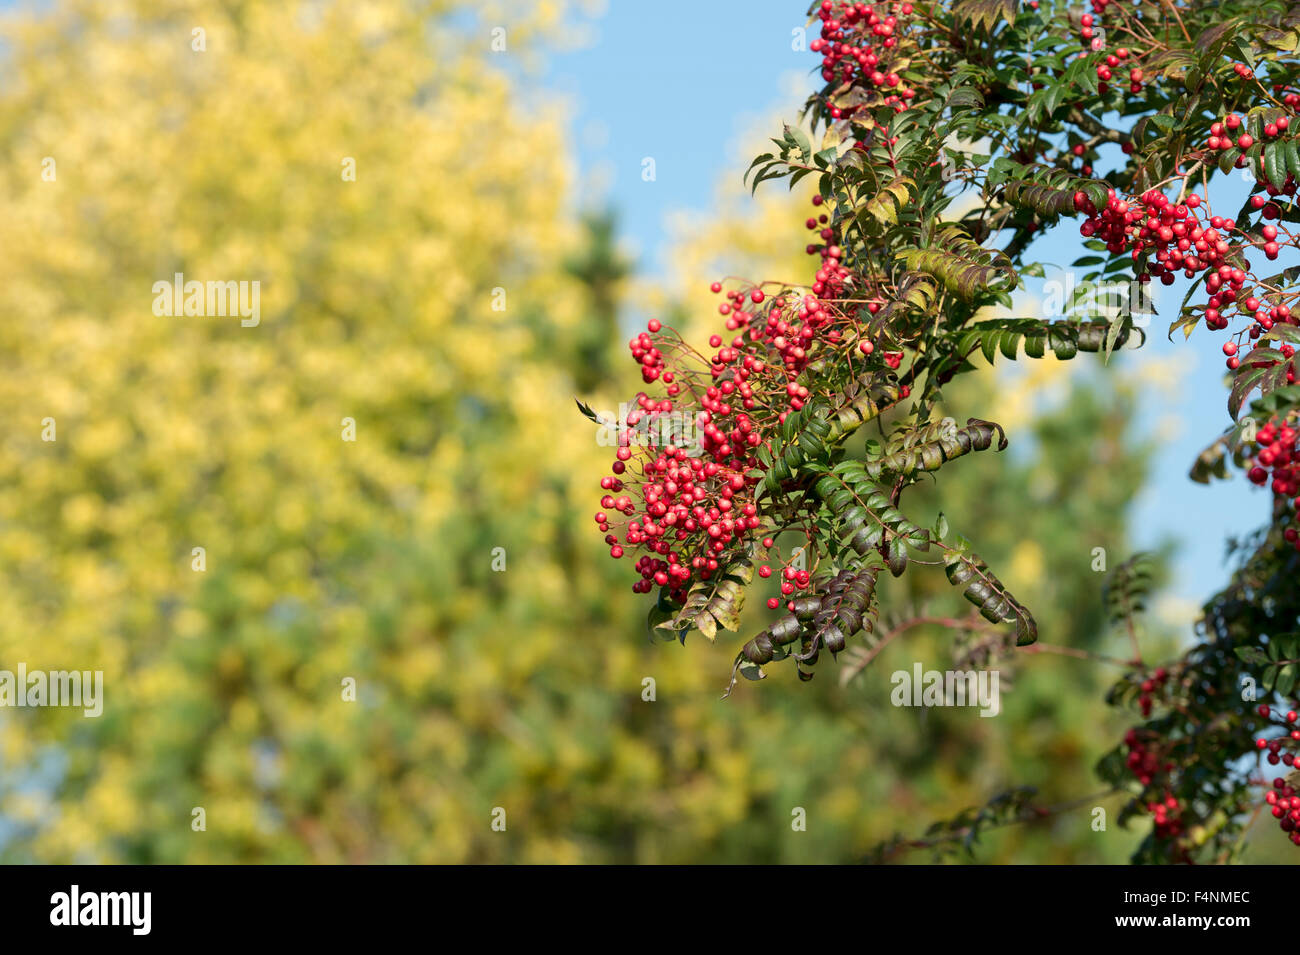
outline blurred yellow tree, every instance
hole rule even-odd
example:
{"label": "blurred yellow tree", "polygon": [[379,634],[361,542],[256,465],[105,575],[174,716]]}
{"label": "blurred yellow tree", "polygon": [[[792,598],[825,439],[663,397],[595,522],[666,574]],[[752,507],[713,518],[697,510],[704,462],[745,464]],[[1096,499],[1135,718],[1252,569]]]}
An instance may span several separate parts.
{"label": "blurred yellow tree", "polygon": [[[567,526],[575,460],[595,454],[588,435],[556,426],[562,381],[534,352],[525,313],[543,313],[553,328],[574,324],[580,294],[557,260],[575,232],[565,211],[565,147],[558,113],[529,114],[492,58],[490,31],[447,3],[107,3],[87,0],[9,27],[11,78],[0,101],[4,309],[0,505],[3,586],[0,659],[34,668],[103,669],[107,687],[106,715],[9,711],[1,716],[5,776],[26,780],[3,795],[10,856],[56,860],[505,859],[509,842],[488,828],[492,806],[509,806],[520,829],[547,774],[590,759],[559,726],[534,727],[526,696],[540,662],[573,644],[572,621],[561,617],[583,569],[537,558]],[[188,280],[260,282],[260,324],[247,328],[237,317],[155,316],[153,284],[179,273]],[[552,11],[509,15],[509,49],[526,48]],[[529,840],[537,858],[574,854],[566,834]],[[205,809],[207,832],[191,831],[192,808]],[[356,703],[343,701],[343,680],[356,681]],[[47,418],[57,440],[41,440]]]}

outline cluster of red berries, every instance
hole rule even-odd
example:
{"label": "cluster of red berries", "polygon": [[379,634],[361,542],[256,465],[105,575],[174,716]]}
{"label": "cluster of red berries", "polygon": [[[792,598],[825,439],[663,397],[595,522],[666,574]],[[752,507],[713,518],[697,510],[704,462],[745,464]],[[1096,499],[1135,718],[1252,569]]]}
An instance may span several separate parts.
{"label": "cluster of red berries", "polygon": [[[1283,745],[1289,742],[1300,742],[1300,728],[1294,728],[1300,716],[1295,710],[1285,713],[1285,725],[1293,727],[1282,736],[1270,740],[1261,737],[1256,740],[1256,749],[1267,752],[1266,760],[1271,765],[1283,764],[1289,767],[1294,766],[1297,761],[1296,756],[1289,752],[1282,752]],[[1274,712],[1272,708],[1266,704],[1261,704],[1257,710],[1259,716],[1265,719],[1272,719]]]}
{"label": "cluster of red berries", "polygon": [[[1088,52],[1099,52],[1105,49],[1105,42],[1100,21],[1110,3],[1110,0],[1092,0],[1092,14],[1083,14],[1080,19],[1080,35],[1086,56]],[[1096,74],[1099,80],[1098,93],[1104,96],[1109,92],[1110,82],[1114,77],[1114,71],[1121,68],[1124,63],[1129,60],[1131,53],[1127,48],[1121,47],[1105,56],[1102,62],[1097,65]],[[1128,75],[1130,93],[1141,93],[1145,73],[1139,66],[1131,66]]]}
{"label": "cluster of red berries", "polygon": [[[1239,315],[1252,321],[1244,332],[1253,341],[1279,323],[1296,324],[1289,304],[1264,302],[1255,294],[1241,292],[1246,276],[1237,268],[1228,274],[1212,275],[1207,281],[1207,290],[1212,293],[1205,312],[1206,327],[1222,329],[1228,326],[1225,306],[1234,307]],[[1243,151],[1234,164],[1241,169],[1248,163],[1244,152],[1255,144],[1254,138],[1242,129],[1242,119],[1231,113],[1223,121],[1212,123],[1206,145],[1209,150],[1224,150],[1236,146]],[[1263,176],[1256,184],[1255,189],[1264,193],[1251,196],[1248,206],[1264,220],[1278,220],[1283,212],[1274,198],[1281,196],[1295,196],[1297,184],[1289,173],[1281,184],[1273,183]],[[1224,220],[1226,231],[1238,231],[1243,245],[1259,249],[1268,260],[1277,260],[1281,250],[1278,227],[1270,223],[1260,225],[1256,237],[1248,224],[1239,230],[1233,220]],[[1262,131],[1265,139],[1275,139],[1289,128],[1289,117],[1282,116],[1264,124]],[[1235,370],[1251,355],[1239,356],[1239,343],[1227,342],[1223,348],[1228,369]],[[1289,106],[1300,105],[1300,96],[1289,92],[1282,99]],[[1280,350],[1286,360],[1295,353],[1291,345],[1283,345]],[[1276,364],[1275,360],[1267,362],[1251,362],[1257,366],[1267,367]],[[1288,382],[1295,382],[1295,372],[1292,366],[1288,371]],[[1247,67],[1245,75],[1253,76]]]}
{"label": "cluster of red berries", "polygon": [[[628,547],[638,549],[636,592],[646,593],[658,585],[680,603],[695,580],[709,580],[734,549],[762,525],[754,495],[764,469],[757,450],[769,443],[773,428],[804,406],[813,393],[800,378],[820,347],[855,340],[865,356],[874,348],[860,332],[856,320],[838,306],[852,278],[825,212],[806,222],[822,241],[808,245],[806,252],[820,256],[820,264],[806,293],[785,291],[770,297],[758,286],[725,290],[725,300],[718,308],[732,337],[710,336],[706,370],[687,367],[692,353],[656,319],[627,344],[646,381],[662,383],[669,397],[655,399],[642,392],[621,425],[613,473],[602,479],[601,511],[593,515],[615,559],[623,557]],[[674,413],[678,396],[689,409],[696,439],[693,444],[685,435],[656,447],[633,439],[644,419]],[[787,597],[810,584],[808,571],[785,567],[780,591]],[[896,369],[903,354],[889,351],[879,358]],[[866,304],[866,311],[873,314],[883,306],[883,298]],[[722,282],[713,282],[710,290],[724,294]],[[764,564],[759,576],[770,576],[772,567]],[[815,208],[824,205],[820,194],[811,200]]]}
{"label": "cluster of red berries", "polygon": [[[1300,448],[1296,447],[1300,436],[1295,427],[1283,421],[1273,420],[1259,428],[1255,436],[1255,442],[1259,449],[1251,460],[1247,475],[1252,482],[1260,486],[1269,485],[1273,493],[1279,497],[1291,500],[1296,508],[1300,509],[1300,470]],[[1296,527],[1294,513],[1291,525],[1284,529],[1284,538],[1300,551],[1300,531]]]}
{"label": "cluster of red berries", "polygon": [[1183,834],[1184,827],[1183,820],[1183,814],[1180,810],[1177,796],[1170,794],[1157,802],[1147,803],[1147,811],[1151,813],[1154,831],[1157,839],[1176,839]]}
{"label": "cluster of red berries", "polygon": [[[1146,262],[1137,279],[1145,282],[1156,276],[1166,285],[1172,284],[1180,270],[1189,278],[1202,270],[1220,267],[1231,248],[1221,230],[1232,230],[1234,223],[1216,216],[1203,225],[1196,214],[1202,200],[1195,194],[1188,196],[1184,203],[1176,203],[1159,191],[1151,190],[1139,197],[1126,199],[1111,189],[1103,208],[1098,210],[1085,192],[1077,191],[1073,198],[1074,208],[1088,216],[1079,228],[1081,236],[1102,239],[1112,254],[1129,253],[1135,262]],[[1236,281],[1237,277],[1229,270],[1226,276]],[[1243,283],[1246,275],[1242,271],[1238,279]]]}
{"label": "cluster of red berries", "polygon": [[1184,834],[1185,826],[1179,802],[1175,796],[1168,794],[1161,801],[1147,802],[1147,809],[1152,814],[1154,835],[1157,839],[1166,840],[1175,839]]}
{"label": "cluster of red berries", "polygon": [[[1294,844],[1300,846],[1300,787],[1296,783],[1295,774],[1291,775],[1289,783],[1287,778],[1279,777],[1272,780],[1272,788],[1265,794],[1265,801],[1281,829],[1287,833]],[[1300,719],[1300,714],[1293,709],[1284,714],[1274,711],[1269,705],[1259,705],[1257,712],[1262,718],[1271,720],[1277,718],[1285,731],[1284,735],[1272,739],[1258,738],[1255,745],[1258,750],[1267,754],[1266,759],[1268,765],[1294,767],[1300,762],[1294,753],[1282,751],[1286,744],[1300,742],[1300,728],[1296,727]]]}
{"label": "cluster of red berries", "polygon": [[[776,418],[783,423],[788,412],[802,409],[811,395],[807,387],[797,380],[821,344],[837,345],[845,340],[846,331],[856,335],[856,322],[837,305],[852,277],[850,270],[841,263],[843,253],[826,213],[808,217],[806,228],[817,231],[822,243],[809,243],[806,253],[820,256],[820,265],[806,294],[782,294],[772,300],[762,315],[743,310],[746,297],[744,289],[725,292],[729,301],[719,305],[719,312],[727,317],[727,329],[742,332],[727,343],[720,335],[710,337],[710,346],[719,349],[709,360],[714,379],[733,373],[745,395],[745,382],[753,375],[776,370],[776,383],[784,392],[787,407]],[[760,306],[767,298],[759,288],[748,292],[748,301]],[[876,300],[867,306],[873,315],[883,304]],[[824,199],[818,194],[811,199],[813,207],[821,207]],[[710,288],[715,294],[724,291],[721,283],[715,281]],[[873,349],[865,342],[864,354],[870,354]]]}
{"label": "cluster of red berries", "polygon": [[[1163,791],[1159,798],[1149,799],[1144,805],[1152,817],[1155,837],[1161,840],[1174,840],[1185,834],[1185,821],[1179,800],[1164,785],[1162,779],[1176,767],[1174,761],[1168,759],[1161,749],[1159,734],[1131,727],[1124,736],[1124,744],[1128,751],[1125,762],[1126,766],[1145,790],[1157,785],[1157,792]],[[1160,667],[1141,683],[1138,704],[1144,718],[1149,717],[1152,711],[1154,698],[1168,682],[1170,674],[1166,668]]]}
{"label": "cluster of red berries", "polygon": [[[1279,205],[1271,200],[1280,195],[1295,196],[1297,186],[1294,179],[1289,173],[1281,185],[1277,185],[1268,181],[1266,177],[1257,182],[1256,188],[1264,190],[1268,196],[1260,195],[1252,196],[1249,203],[1252,210],[1260,213],[1262,219],[1270,220],[1280,218],[1282,211]],[[1266,245],[1264,250],[1268,258],[1275,259],[1278,250],[1276,245],[1271,249]]]}
{"label": "cluster of red berries", "polygon": [[1153,746],[1148,745],[1142,738],[1137,730],[1131,728],[1126,734],[1124,740],[1127,750],[1126,765],[1143,787],[1150,786],[1155,778],[1161,774],[1173,770],[1174,763],[1162,760],[1161,753]]}
{"label": "cluster of red berries", "polygon": [[[676,360],[693,354],[653,321],[628,344],[646,382],[663,384],[670,398],[680,396],[694,411],[702,432],[697,456],[673,445],[644,454],[631,488],[623,479],[634,449],[622,436],[613,475],[603,481],[602,513],[595,515],[615,558],[623,555],[625,545],[639,547],[637,590],[665,587],[673,599],[681,600],[695,579],[709,579],[733,548],[762,524],[755,506],[755,487],[764,469],[756,452],[769,443],[774,428],[813,397],[805,372],[824,347],[856,346],[855,354],[897,370],[904,353],[878,350],[859,323],[880,310],[890,299],[886,290],[860,287],[843,262],[836,229],[819,194],[804,225],[816,236],[805,251],[821,259],[810,286],[799,292],[784,289],[772,296],[759,287],[727,288],[715,281],[710,289],[726,298],[717,307],[729,334],[709,337],[708,374],[676,366]],[[847,83],[881,91],[887,104],[901,111],[915,94],[891,68],[912,4],[907,2],[863,3],[823,0],[819,8],[821,34],[810,46],[822,59],[822,76],[829,84]],[[810,584],[809,572],[787,566],[782,569],[781,594],[787,598]],[[639,409],[648,415],[672,410],[672,404],[638,396]],[[629,518],[621,540],[612,530],[611,509]],[[831,120],[843,119],[852,110],[827,103],[824,110]],[[770,576],[772,568],[764,563],[759,576]],[[849,296],[856,302],[850,310],[841,306]],[[640,420],[635,410],[627,423],[633,426]]]}
{"label": "cluster of red berries", "polygon": [[[600,506],[633,518],[626,524],[622,541],[610,531],[612,520],[605,510],[594,515],[614,558],[624,556],[624,544],[645,549],[635,565],[641,576],[632,589],[644,594],[657,584],[681,598],[693,578],[707,579],[719,568],[719,557],[737,540],[760,525],[753,497],[755,479],[745,477],[745,468],[758,462],[752,455],[752,424],[741,414],[733,432],[723,432],[710,420],[704,421],[704,454],[693,458],[686,447],[670,445],[651,451],[634,486],[641,500],[634,503],[623,480],[631,448],[620,446],[613,468],[615,475],[601,480],[605,493]],[[711,413],[704,411],[698,418],[709,419]],[[635,411],[627,417],[634,427]]]}
{"label": "cluster of red berries", "polygon": [[[1102,62],[1096,68],[1096,74],[1100,80],[1099,89],[1103,94],[1108,91],[1109,83],[1114,77],[1114,71],[1120,69],[1130,56],[1130,51],[1124,47],[1116,48],[1114,53],[1107,54]],[[1141,93],[1142,87],[1142,82],[1145,77],[1144,71],[1139,67],[1130,67],[1128,72],[1130,93]],[[1094,51],[1098,51],[1102,48],[1098,44],[1100,38],[1093,38],[1090,48]],[[1092,17],[1085,15],[1082,20],[1091,21]],[[1092,33],[1091,29],[1084,27],[1084,33]]]}
{"label": "cluster of red berries", "polygon": [[1093,28],[1096,19],[1090,14],[1084,14],[1081,18],[1080,23],[1081,27],[1080,34],[1081,38],[1084,42],[1085,48],[1090,49],[1094,49],[1094,41],[1096,44],[1095,49],[1101,49],[1101,37],[1097,35]]}
{"label": "cluster of red berries", "polygon": [[[1153,733],[1148,741],[1135,729],[1131,729],[1125,735],[1124,742],[1127,749],[1126,765],[1145,789],[1151,787],[1156,779],[1174,770],[1174,763],[1164,758],[1157,745]],[[1149,799],[1144,805],[1152,817],[1155,838],[1162,840],[1174,840],[1185,833],[1185,823],[1179,800],[1167,788],[1158,799]],[[1149,710],[1149,700],[1144,709],[1144,716]]]}
{"label": "cluster of red berries", "polygon": [[[788,598],[794,595],[796,591],[808,588],[812,582],[812,575],[806,570],[787,565],[781,572],[780,593]],[[758,568],[759,577],[766,578],[771,576],[773,572],[771,565],[765,563]],[[772,597],[767,600],[767,608],[775,610],[781,606],[781,600],[776,597]],[[770,551],[775,545],[775,541],[770,537],[763,540],[763,547]],[[792,609],[792,603],[787,600],[787,609]]]}
{"label": "cluster of red berries", "polygon": [[[862,85],[887,92],[886,103],[901,108],[916,95],[916,91],[904,84],[899,74],[889,68],[890,51],[897,47],[897,35],[905,20],[914,10],[909,2],[873,4],[822,0],[818,15],[822,22],[821,34],[809,46],[813,52],[823,54],[821,75],[827,83],[861,81]],[[841,119],[855,110],[832,106],[828,110],[831,119]]]}
{"label": "cluster of red berries", "polygon": [[1154,672],[1152,676],[1144,680],[1140,685],[1140,693],[1138,699],[1139,707],[1144,718],[1150,716],[1153,703],[1153,694],[1159,692],[1167,682],[1169,674],[1166,668],[1160,667]]}
{"label": "cluster of red berries", "polygon": [[1279,827],[1287,833],[1293,844],[1300,846],[1300,788],[1289,784],[1280,776],[1273,780],[1273,789],[1267,792],[1265,799],[1271,810],[1273,817],[1279,821]]}
{"label": "cluster of red berries", "polygon": [[[1229,301],[1235,301],[1240,316],[1253,320],[1246,332],[1252,341],[1274,328],[1275,324],[1298,324],[1290,306],[1283,302],[1271,302],[1263,300],[1256,294],[1241,294],[1239,285],[1233,294],[1225,297]],[[1280,186],[1263,179],[1256,186],[1266,194],[1252,196],[1248,204],[1250,209],[1260,213],[1261,219],[1268,220],[1278,219],[1281,215],[1281,207],[1273,199],[1279,195],[1294,196],[1298,184],[1289,174]],[[1246,243],[1263,251],[1267,259],[1274,260],[1278,257],[1281,247],[1278,227],[1271,224],[1260,224],[1257,238],[1247,236]],[[1252,361],[1250,352],[1239,357],[1237,344],[1230,342],[1224,346],[1228,369],[1236,370],[1244,361],[1258,367],[1270,367],[1278,363],[1276,359],[1269,361]],[[1206,313],[1208,325],[1211,317],[1217,318],[1217,328],[1227,327],[1227,321],[1218,310],[1221,304],[1212,298]],[[1283,343],[1279,349],[1284,359],[1289,360],[1295,355],[1293,346]],[[1292,364],[1287,371],[1288,384],[1296,381],[1295,370]],[[1286,241],[1292,240],[1288,233]],[[1286,122],[1284,117],[1277,122]]]}
{"label": "cluster of red berries", "polygon": [[[1250,149],[1255,143],[1253,136],[1244,131],[1238,132],[1242,125],[1241,118],[1231,113],[1221,122],[1216,122],[1211,125],[1206,147],[1211,150],[1226,150],[1235,145],[1244,151]],[[1289,118],[1284,116],[1264,125],[1263,132],[1267,139],[1274,139],[1289,128]],[[1237,164],[1239,168],[1245,166],[1245,157],[1238,157]]]}
{"label": "cluster of red berries", "polygon": [[[1252,320],[1244,332],[1253,341],[1279,323],[1297,324],[1289,304],[1263,302],[1257,295],[1243,291],[1249,272],[1229,263],[1236,243],[1260,247],[1268,259],[1276,259],[1280,250],[1278,228],[1270,224],[1260,227],[1258,240],[1247,236],[1234,220],[1212,215],[1203,222],[1197,217],[1203,201],[1194,193],[1178,204],[1156,189],[1129,200],[1109,189],[1107,201],[1099,211],[1084,191],[1077,191],[1073,198],[1075,209],[1088,216],[1079,228],[1084,237],[1101,239],[1112,254],[1129,253],[1138,267],[1137,280],[1146,283],[1157,277],[1165,285],[1173,284],[1179,271],[1188,278],[1207,271],[1205,286],[1209,296],[1203,316],[1207,329],[1226,330],[1231,312]],[[1266,219],[1278,218],[1281,209],[1263,195],[1256,195],[1248,204]],[[1228,369],[1236,370],[1242,362],[1238,344],[1230,341],[1223,346]],[[1283,187],[1260,183],[1269,196],[1295,193],[1296,185],[1289,176]],[[1285,361],[1293,357],[1294,348],[1285,344],[1279,349]],[[1289,368],[1288,382],[1295,382],[1295,368]],[[1254,363],[1267,367],[1278,361]]]}
{"label": "cluster of red berries", "polygon": [[[663,354],[648,334],[644,332],[628,342],[633,358],[641,364],[643,380],[647,383],[651,383],[659,379],[661,375],[667,375],[664,380],[670,394],[676,395],[681,390],[673,380],[672,372],[664,372],[665,363]],[[650,331],[658,331],[659,322],[651,322]]]}

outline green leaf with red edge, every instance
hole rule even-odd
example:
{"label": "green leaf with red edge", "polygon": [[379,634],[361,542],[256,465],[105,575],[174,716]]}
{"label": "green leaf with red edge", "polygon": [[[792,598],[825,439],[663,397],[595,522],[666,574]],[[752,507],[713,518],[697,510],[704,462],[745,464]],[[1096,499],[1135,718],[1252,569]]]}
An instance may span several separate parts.
{"label": "green leaf with red edge", "polygon": [[1234,146],[1224,151],[1219,155],[1218,164],[1220,171],[1227,175],[1235,166],[1237,160],[1241,155],[1241,151],[1238,147]]}
{"label": "green leaf with red edge", "polygon": [[1300,384],[1292,384],[1277,387],[1251,402],[1249,416],[1261,422],[1266,421],[1281,412],[1288,411],[1293,408],[1300,405]]}
{"label": "green leaf with red edge", "polygon": [[1266,362],[1270,367],[1279,362],[1285,360],[1285,356],[1279,351],[1263,346],[1257,346],[1248,352],[1241,354],[1240,358],[1243,364],[1256,364]]}
{"label": "green leaf with red edge", "polygon": [[1235,420],[1246,397],[1261,383],[1269,369],[1250,365],[1242,365],[1234,379],[1228,401],[1228,409],[1231,417]]}

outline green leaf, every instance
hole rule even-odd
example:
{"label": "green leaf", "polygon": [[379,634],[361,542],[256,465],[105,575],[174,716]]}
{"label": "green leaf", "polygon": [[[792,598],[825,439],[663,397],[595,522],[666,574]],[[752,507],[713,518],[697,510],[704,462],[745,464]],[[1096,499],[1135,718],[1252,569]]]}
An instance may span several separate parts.
{"label": "green leaf", "polygon": [[602,425],[607,425],[608,422],[595,413],[590,407],[580,400],[575,397],[575,401],[580,412],[586,417],[593,422]]}
{"label": "green leaf", "polygon": [[746,180],[749,174],[756,166],[773,161],[776,157],[771,153],[764,153],[755,158],[746,171],[745,176]]}
{"label": "green leaf", "polygon": [[711,579],[698,581],[688,592],[685,603],[674,618],[657,624],[657,628],[680,632],[695,628],[712,642],[715,638],[718,625],[733,631],[739,629],[739,613],[743,605],[747,586],[753,579],[756,544],[751,541],[741,554],[720,568]]}
{"label": "green leaf", "polygon": [[651,606],[647,614],[646,625],[648,635],[652,641],[656,639],[670,641],[680,639],[684,644],[686,630],[674,631],[670,628],[661,628],[662,624],[672,619],[675,614],[673,608],[664,605],[662,600]]}
{"label": "green leaf", "polygon": [[813,153],[810,142],[806,134],[798,127],[792,127],[788,124],[784,126],[784,132],[787,140],[791,141],[796,145],[800,152],[801,158],[805,163],[811,160]]}
{"label": "green leaf", "polygon": [[1291,663],[1282,667],[1276,679],[1275,691],[1285,697],[1290,697],[1300,676],[1300,664]]}
{"label": "green leaf", "polygon": [[1222,480],[1228,478],[1226,440],[1222,437],[1200,452],[1189,473],[1190,480],[1199,483],[1208,485],[1212,476]]}
{"label": "green leaf", "polygon": [[880,192],[862,206],[859,216],[867,215],[887,225],[897,223],[898,213],[910,203],[912,193],[915,189],[915,182],[910,177],[900,177],[884,187]]}
{"label": "green leaf", "polygon": [[1234,653],[1245,663],[1249,665],[1266,665],[1269,661],[1267,656],[1259,647],[1248,646],[1234,648]]}
{"label": "green leaf", "polygon": [[946,574],[952,585],[964,587],[963,596],[978,607],[982,616],[989,621],[1014,623],[1017,631],[1017,645],[1024,646],[1037,642],[1037,624],[1028,610],[1022,606],[990,570],[981,558],[968,552],[969,545],[964,541],[957,546],[950,548],[944,556]]}
{"label": "green leaf", "polygon": [[900,254],[910,269],[927,273],[940,280],[948,290],[968,301],[973,301],[981,296],[996,291],[1008,291],[1018,285],[1019,279],[1006,256],[998,250],[985,249],[971,239],[963,228],[954,224],[944,226],[934,238],[933,244],[927,248],[906,250]]}
{"label": "green leaf", "polygon": [[751,681],[756,681],[764,679],[766,675],[760,666],[749,661],[745,660],[740,663],[739,668],[740,675]]}
{"label": "green leaf", "polygon": [[1251,417],[1262,418],[1270,417],[1282,410],[1287,410],[1300,404],[1300,384],[1296,384],[1278,388],[1251,403]]}
{"label": "green leaf", "polygon": [[1235,420],[1246,397],[1262,380],[1269,369],[1247,365],[1243,365],[1234,378],[1228,402],[1228,409],[1231,417]]}
{"label": "green leaf", "polygon": [[1016,16],[1017,0],[957,0],[952,9],[954,19],[960,22],[969,22],[974,29],[984,29],[991,32],[1000,20],[1013,24]]}
{"label": "green leaf", "polygon": [[1284,144],[1279,142],[1272,142],[1267,145],[1263,152],[1263,160],[1264,170],[1269,182],[1280,188],[1285,182],[1287,174],[1286,158]]}
{"label": "green leaf", "polygon": [[893,577],[900,577],[907,567],[908,557],[902,539],[896,537],[890,542],[887,553],[886,564]]}
{"label": "green leaf", "polygon": [[1286,141],[1285,146],[1286,166],[1289,173],[1300,183],[1300,146],[1295,138]]}

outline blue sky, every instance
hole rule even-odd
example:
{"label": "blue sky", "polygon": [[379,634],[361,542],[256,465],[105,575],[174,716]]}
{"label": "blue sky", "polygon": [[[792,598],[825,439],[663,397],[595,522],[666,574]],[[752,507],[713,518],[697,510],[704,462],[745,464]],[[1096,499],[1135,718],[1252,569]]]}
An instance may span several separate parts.
{"label": "blue sky", "polygon": [[[652,4],[613,1],[593,23],[591,41],[581,49],[552,56],[544,86],[569,98],[585,203],[607,199],[620,214],[622,233],[637,253],[641,275],[662,274],[669,233],[666,220],[673,210],[708,211],[720,176],[743,174],[728,138],[749,127],[755,117],[777,113],[794,122],[803,96],[790,94],[793,75],[807,92],[814,55],[791,49],[792,30],[804,25],[802,0],[700,3],[660,0]],[[1190,482],[1185,475],[1197,453],[1228,425],[1221,348],[1224,337],[1198,329],[1190,342],[1168,341],[1165,332],[1187,288],[1182,280],[1157,299],[1159,314],[1151,321],[1147,347],[1118,361],[1157,362],[1176,369],[1170,391],[1152,389],[1139,404],[1139,428],[1160,446],[1154,477],[1133,510],[1131,527],[1138,547],[1153,547],[1169,537],[1179,544],[1170,593],[1199,603],[1225,581],[1224,546],[1228,534],[1243,532],[1266,518],[1268,500],[1240,477],[1208,487]],[[1066,266],[1082,253],[1076,230],[1065,224],[1035,245],[1033,258]],[[655,156],[656,182],[641,180],[641,159]],[[1235,213],[1241,200],[1235,194],[1223,208]],[[1234,182],[1229,191],[1245,196],[1245,183]]]}

